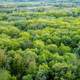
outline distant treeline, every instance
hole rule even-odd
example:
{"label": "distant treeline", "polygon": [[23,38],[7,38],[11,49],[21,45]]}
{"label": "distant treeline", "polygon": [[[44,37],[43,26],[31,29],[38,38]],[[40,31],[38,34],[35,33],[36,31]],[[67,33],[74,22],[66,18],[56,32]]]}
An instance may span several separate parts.
{"label": "distant treeline", "polygon": [[46,1],[59,2],[78,2],[79,4],[80,0],[0,0],[0,2],[19,2],[32,1]]}

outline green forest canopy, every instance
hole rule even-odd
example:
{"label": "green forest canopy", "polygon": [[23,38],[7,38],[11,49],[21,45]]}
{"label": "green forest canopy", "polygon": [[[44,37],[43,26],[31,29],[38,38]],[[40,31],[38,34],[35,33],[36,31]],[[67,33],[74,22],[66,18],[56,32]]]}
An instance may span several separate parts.
{"label": "green forest canopy", "polygon": [[27,10],[10,10],[8,11],[6,7],[2,8],[0,6],[0,80],[80,80],[80,8],[78,7],[54,7],[46,7],[48,8],[42,7],[37,7],[34,11],[33,9],[29,10],[25,9]]}

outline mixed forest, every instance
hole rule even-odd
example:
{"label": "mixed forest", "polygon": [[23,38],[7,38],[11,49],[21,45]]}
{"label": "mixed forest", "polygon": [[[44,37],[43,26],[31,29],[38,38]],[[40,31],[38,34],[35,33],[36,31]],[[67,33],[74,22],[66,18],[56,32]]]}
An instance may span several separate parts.
{"label": "mixed forest", "polygon": [[[8,5],[4,6],[0,5],[0,80],[80,80],[80,7],[70,7],[48,6],[32,7],[28,7],[28,9],[22,5],[18,5],[18,8],[14,8],[14,5]],[[23,7],[25,8],[20,8]]]}

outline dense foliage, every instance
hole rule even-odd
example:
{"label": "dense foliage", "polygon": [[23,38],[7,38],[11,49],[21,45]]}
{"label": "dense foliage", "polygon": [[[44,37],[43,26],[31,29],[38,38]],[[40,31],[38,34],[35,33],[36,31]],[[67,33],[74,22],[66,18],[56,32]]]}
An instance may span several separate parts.
{"label": "dense foliage", "polygon": [[80,8],[54,8],[56,7],[47,9],[41,8],[36,8],[36,10],[29,11],[25,10],[26,11],[23,10],[7,11],[3,12],[5,11],[0,12],[0,80],[80,80]]}

